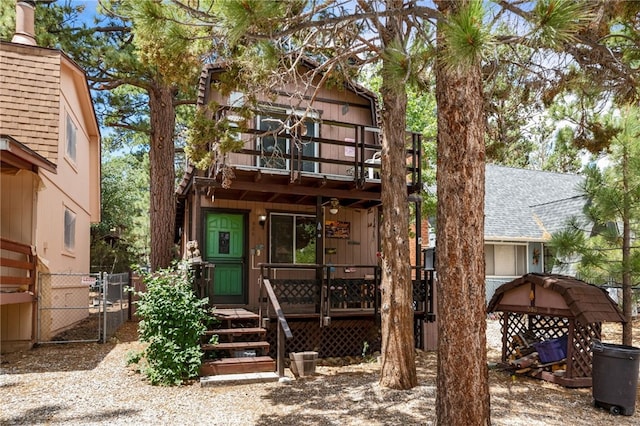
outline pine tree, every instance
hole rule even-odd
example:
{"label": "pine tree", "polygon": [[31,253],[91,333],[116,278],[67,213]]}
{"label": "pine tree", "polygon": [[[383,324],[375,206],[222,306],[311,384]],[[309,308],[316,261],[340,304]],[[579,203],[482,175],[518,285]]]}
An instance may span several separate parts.
{"label": "pine tree", "polygon": [[586,220],[572,219],[565,229],[553,235],[550,245],[559,259],[578,259],[580,276],[588,282],[604,284],[608,284],[612,281],[622,284],[623,298],[622,297],[623,313],[628,321],[623,326],[623,344],[631,346],[633,325],[630,320],[634,301],[632,291],[634,277],[640,274],[640,252],[635,245],[636,236],[639,232],[637,218],[640,213],[640,176],[636,173],[640,168],[640,112],[637,107],[628,106],[609,116],[611,121],[610,125],[618,130],[610,146],[609,164],[604,170],[594,164],[587,169],[585,183],[582,190],[585,197],[588,202],[585,211]]}

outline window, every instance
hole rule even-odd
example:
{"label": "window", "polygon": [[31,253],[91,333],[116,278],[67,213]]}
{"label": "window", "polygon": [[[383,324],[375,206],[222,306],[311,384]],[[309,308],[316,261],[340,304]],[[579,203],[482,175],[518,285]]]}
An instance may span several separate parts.
{"label": "window", "polygon": [[244,93],[235,91],[234,91],[230,93],[229,98],[229,106],[234,107],[241,107],[245,105]]}
{"label": "window", "polygon": [[273,213],[270,216],[270,262],[277,263],[312,264],[316,263],[316,216]]}
{"label": "window", "polygon": [[526,273],[526,245],[493,244],[485,244],[486,275],[501,276],[519,276]]}
{"label": "window", "polygon": [[[258,116],[257,128],[262,132],[270,132],[272,133],[257,140],[257,150],[261,151],[258,161],[258,166],[268,168],[287,170],[291,169],[318,173],[317,162],[313,161],[300,161],[301,156],[310,157],[317,157],[317,143],[306,141],[293,137],[289,129],[294,125],[285,115],[276,115],[267,116]],[[306,119],[301,127],[296,128],[297,132],[301,134],[306,138],[319,136],[319,125],[311,119]],[[293,149],[293,165],[291,159]]]}
{"label": "window", "polygon": [[64,221],[64,246],[65,250],[69,251],[73,251],[75,247],[75,231],[76,217],[75,213],[67,208],[65,208]]}
{"label": "window", "polygon": [[66,151],[67,157],[75,163],[76,161],[76,138],[77,128],[75,124],[71,118],[69,114],[67,114],[66,119]]}

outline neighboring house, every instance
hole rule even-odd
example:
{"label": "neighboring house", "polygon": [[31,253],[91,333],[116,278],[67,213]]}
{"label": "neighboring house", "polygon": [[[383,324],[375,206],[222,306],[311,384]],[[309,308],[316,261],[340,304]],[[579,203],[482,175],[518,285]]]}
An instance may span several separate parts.
{"label": "neighboring house", "polygon": [[[265,98],[251,119],[247,130],[238,137],[244,144],[240,151],[229,154],[226,162],[234,170],[232,179],[188,167],[178,191],[178,228],[182,253],[186,255],[188,242],[196,240],[208,279],[202,292],[216,308],[243,308],[257,313],[261,309],[260,278],[269,278],[279,302],[294,333],[293,341],[287,343],[288,351],[319,350],[322,357],[362,353],[364,341],[373,347],[376,341],[377,295],[380,277],[378,265],[381,188],[379,173],[381,143],[376,114],[376,95],[361,87],[347,82],[344,86],[318,87],[312,104],[311,93],[293,84],[273,91],[273,97]],[[200,81],[198,103],[200,107],[214,101],[220,107],[213,119],[233,114],[233,105],[242,105],[244,94],[235,91],[223,97],[216,87],[225,70],[216,64],[204,68]],[[409,139],[407,186],[409,195],[417,193],[420,187],[420,135],[413,134]],[[417,331],[421,327],[426,296],[423,284],[416,284],[418,301],[416,311]],[[301,131],[289,131],[291,124],[302,119]],[[301,75],[314,68],[311,62],[301,65]],[[422,273],[416,273],[416,281],[422,281]]]}
{"label": "neighboring house", "polygon": [[[0,231],[2,254],[0,269],[0,345],[2,352],[31,347],[36,337],[36,321],[38,306],[87,306],[87,310],[67,311],[64,315],[54,310],[40,316],[40,334],[51,335],[72,325],[88,315],[88,286],[81,283],[81,274],[89,274],[90,224],[100,221],[100,135],[85,74],[82,69],[61,51],[36,46],[34,35],[34,7],[32,2],[17,2],[16,34],[11,42],[0,41],[0,153],[1,164],[0,185]],[[71,278],[58,284],[49,279],[38,280],[38,275],[47,273],[66,273]]]}
{"label": "neighboring house", "polygon": [[[491,299],[496,289],[504,283],[531,272],[551,272],[553,265],[551,261],[552,257],[545,245],[550,239],[552,234],[564,228],[571,217],[582,217],[585,200],[581,194],[580,186],[584,181],[584,176],[513,168],[487,164],[485,184],[485,231],[486,287],[487,301]],[[564,270],[557,272],[570,273],[570,271]]]}

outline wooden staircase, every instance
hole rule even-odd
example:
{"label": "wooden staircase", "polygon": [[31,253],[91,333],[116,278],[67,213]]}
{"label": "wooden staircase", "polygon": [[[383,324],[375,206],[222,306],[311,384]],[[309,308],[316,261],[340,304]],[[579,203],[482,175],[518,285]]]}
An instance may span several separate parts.
{"label": "wooden staircase", "polygon": [[270,346],[266,339],[266,329],[259,327],[259,315],[244,309],[215,309],[214,315],[219,321],[216,328],[206,331],[203,341],[209,342],[211,335],[218,335],[218,344],[203,343],[201,347],[205,354],[216,353],[216,357],[209,359],[206,355],[200,369],[201,385],[204,386],[230,382],[254,382],[275,381],[279,378],[276,372],[276,361],[268,355]]}

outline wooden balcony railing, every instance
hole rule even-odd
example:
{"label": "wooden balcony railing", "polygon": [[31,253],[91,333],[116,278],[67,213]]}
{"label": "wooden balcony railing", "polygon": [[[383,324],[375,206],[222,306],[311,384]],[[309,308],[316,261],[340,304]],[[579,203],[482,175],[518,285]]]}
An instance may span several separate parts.
{"label": "wooden balcony railing", "polygon": [[13,241],[4,238],[0,238],[0,305],[34,302],[36,293],[36,274],[37,256],[34,254],[31,246]]}
{"label": "wooden balcony railing", "polygon": [[[381,149],[380,129],[369,125],[355,124],[329,120],[319,120],[318,124],[321,128],[340,127],[351,137],[340,139],[331,139],[324,137],[305,134],[295,136],[282,130],[270,132],[250,128],[241,130],[240,138],[244,141],[244,148],[234,153],[250,160],[246,161],[247,165],[254,165],[257,159],[261,159],[268,163],[278,164],[278,168],[289,173],[292,182],[298,180],[307,167],[314,165],[311,169],[322,175],[326,175],[326,167],[336,166],[346,172],[337,174],[351,177],[360,188],[369,180],[379,180],[380,164],[379,153]],[[407,132],[405,141],[407,184],[411,193],[422,189],[421,167],[422,159],[422,134]],[[268,152],[257,142],[267,137],[276,138],[289,141],[286,150]],[[234,110],[228,106],[219,110],[214,119],[219,120],[234,114]],[[316,144],[323,147],[312,153],[298,147]],[[274,167],[254,166],[258,168],[274,169]],[[341,154],[350,151],[350,156]],[[321,130],[320,135],[327,133]]]}

